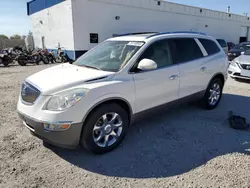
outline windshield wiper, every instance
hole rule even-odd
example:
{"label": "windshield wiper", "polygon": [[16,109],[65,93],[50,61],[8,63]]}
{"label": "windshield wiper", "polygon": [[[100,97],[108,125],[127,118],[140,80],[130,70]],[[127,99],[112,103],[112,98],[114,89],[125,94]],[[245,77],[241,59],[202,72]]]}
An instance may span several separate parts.
{"label": "windshield wiper", "polygon": [[100,70],[102,69],[99,69],[99,68],[87,65],[80,65],[80,66],[93,69]]}

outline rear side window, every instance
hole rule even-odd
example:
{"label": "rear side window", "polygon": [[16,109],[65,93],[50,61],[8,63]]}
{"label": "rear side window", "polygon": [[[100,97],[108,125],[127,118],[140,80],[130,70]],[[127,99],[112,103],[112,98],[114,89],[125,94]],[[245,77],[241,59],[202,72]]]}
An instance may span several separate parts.
{"label": "rear side window", "polygon": [[172,50],[173,56],[174,61],[175,59],[175,63],[181,63],[190,61],[198,59],[202,57],[204,57],[200,48],[197,44],[195,40],[192,38],[178,38],[176,39],[170,39],[170,45]]}
{"label": "rear side window", "polygon": [[221,39],[217,39],[217,40],[221,47],[225,48],[226,46],[227,48],[227,45],[225,41],[226,40]]}
{"label": "rear side window", "polygon": [[212,55],[217,53],[221,51],[220,50],[218,46],[214,41],[206,39],[199,39],[199,40],[205,49],[207,51],[208,55]]}

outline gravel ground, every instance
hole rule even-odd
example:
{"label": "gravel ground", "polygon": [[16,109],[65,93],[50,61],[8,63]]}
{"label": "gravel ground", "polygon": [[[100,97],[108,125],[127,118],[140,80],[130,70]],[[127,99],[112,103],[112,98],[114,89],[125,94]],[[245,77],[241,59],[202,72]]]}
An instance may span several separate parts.
{"label": "gravel ground", "polygon": [[0,66],[0,187],[93,187],[97,188],[102,187],[136,188],[141,187],[218,187],[250,187],[250,159],[249,155],[250,147],[250,138],[249,131],[237,131],[229,128],[226,120],[228,110],[233,110],[238,114],[244,116],[250,121],[250,90],[249,83],[237,82],[231,79],[227,81],[222,101],[219,107],[213,111],[205,111],[194,105],[182,106],[141,120],[132,126],[128,135],[121,146],[114,151],[105,155],[97,156],[88,153],[84,150],[67,150],[45,145],[42,141],[30,135],[29,131],[23,126],[17,115],[16,106],[20,84],[28,75],[48,67],[44,65],[23,67],[13,66],[6,68]]}

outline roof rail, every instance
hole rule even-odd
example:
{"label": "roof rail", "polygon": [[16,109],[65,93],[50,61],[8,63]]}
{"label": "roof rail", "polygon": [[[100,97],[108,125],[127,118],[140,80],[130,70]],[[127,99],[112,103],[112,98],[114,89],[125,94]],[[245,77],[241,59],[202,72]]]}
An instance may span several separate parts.
{"label": "roof rail", "polygon": [[132,35],[136,35],[149,34],[153,34],[154,35],[158,33],[159,32],[134,32],[136,33],[132,33],[118,34],[113,36],[115,37],[128,36]]}
{"label": "roof rail", "polygon": [[204,35],[208,35],[205,33],[199,32],[185,31],[176,31],[172,32],[163,32],[157,33],[146,38],[151,38],[151,37],[163,35],[168,34],[195,34]]}

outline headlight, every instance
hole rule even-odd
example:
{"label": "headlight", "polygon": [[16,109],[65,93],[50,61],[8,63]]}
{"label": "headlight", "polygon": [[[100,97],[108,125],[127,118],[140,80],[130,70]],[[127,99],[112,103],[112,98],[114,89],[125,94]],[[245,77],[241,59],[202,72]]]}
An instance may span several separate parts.
{"label": "headlight", "polygon": [[86,94],[88,91],[88,89],[81,88],[83,89],[75,89],[67,91],[60,93],[57,94],[52,97],[48,102],[46,106],[46,110],[55,111],[61,111],[71,107],[81,100]]}

